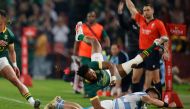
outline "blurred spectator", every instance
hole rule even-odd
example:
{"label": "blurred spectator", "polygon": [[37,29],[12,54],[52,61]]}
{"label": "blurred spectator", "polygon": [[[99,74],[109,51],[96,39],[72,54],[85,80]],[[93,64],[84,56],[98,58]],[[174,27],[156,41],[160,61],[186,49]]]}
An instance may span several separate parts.
{"label": "blurred spectator", "polygon": [[28,22],[32,25],[35,26],[40,29],[41,27],[42,29],[41,25],[42,27],[42,21],[44,20],[42,14],[41,16],[42,12],[39,10],[41,10],[39,6],[36,4],[32,4],[32,15],[28,18]]}
{"label": "blurred spectator", "polygon": [[183,23],[184,23],[184,12],[180,9],[182,8],[176,7],[175,7],[169,12],[171,13],[169,13],[171,17],[169,18],[171,18],[171,22],[174,23],[180,23],[178,24]]}
{"label": "blurred spectator", "polygon": [[[126,76],[120,81],[121,80],[117,80],[116,85],[113,89],[112,91],[112,95],[116,96],[117,97],[118,97],[127,93],[128,93],[129,88],[131,83],[131,78],[132,74],[130,74]],[[121,48],[117,45],[119,44],[112,44],[111,47],[111,57],[110,61],[115,64],[120,64],[125,62],[129,60],[129,58],[127,54],[127,53],[120,49]],[[120,90],[121,92],[121,93],[119,92]]]}
{"label": "blurred spectator", "polygon": [[43,13],[46,15],[50,16],[50,18],[54,21],[52,22],[56,22],[58,18],[57,13],[54,9],[55,5],[54,7],[54,4],[52,0],[46,0],[43,6]]}
{"label": "blurred spectator", "polygon": [[64,16],[60,15],[59,15],[55,26],[52,28],[52,32],[54,36],[54,44],[55,42],[54,47],[55,52],[59,52],[59,53],[63,54],[67,43],[68,43],[68,35],[70,31],[70,30],[66,24]]}
{"label": "blurred spectator", "polygon": [[50,67],[50,63],[48,63],[46,59],[47,53],[47,46],[48,42],[46,34],[42,33],[41,32],[37,38],[35,46],[35,54],[34,58],[33,67],[32,74],[35,79],[45,79],[45,77],[51,73],[51,70],[49,69]]}
{"label": "blurred spectator", "polygon": [[183,79],[178,76],[180,72],[179,68],[177,66],[173,66],[172,69],[173,76],[173,80],[175,83],[180,84],[188,83],[189,82]]}

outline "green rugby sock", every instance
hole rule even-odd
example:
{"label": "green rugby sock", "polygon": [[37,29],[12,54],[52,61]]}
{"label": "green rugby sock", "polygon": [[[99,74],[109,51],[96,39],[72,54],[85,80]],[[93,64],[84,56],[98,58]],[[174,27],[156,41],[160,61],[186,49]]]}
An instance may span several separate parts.
{"label": "green rugby sock", "polygon": [[150,54],[151,53],[152,53],[155,47],[157,47],[155,43],[152,45],[152,46],[142,52],[144,55],[149,56]]}
{"label": "green rugby sock", "polygon": [[83,41],[83,40],[85,36],[82,34],[81,33],[78,37],[78,40]]}

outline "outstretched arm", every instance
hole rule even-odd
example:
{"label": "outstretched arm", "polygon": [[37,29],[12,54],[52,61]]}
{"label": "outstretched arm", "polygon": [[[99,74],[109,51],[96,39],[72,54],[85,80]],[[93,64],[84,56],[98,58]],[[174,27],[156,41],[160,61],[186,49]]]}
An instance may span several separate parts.
{"label": "outstretched arm", "polygon": [[172,107],[170,108],[174,107],[172,108],[176,107],[175,103],[168,104],[160,100],[153,98],[152,98],[148,95],[144,96],[143,95],[141,100],[146,103],[150,104],[161,107]]}
{"label": "outstretched arm", "polygon": [[127,7],[129,10],[131,14],[131,16],[134,20],[135,18],[135,16],[138,12],[133,3],[131,0],[125,0]]}
{"label": "outstretched arm", "polygon": [[100,101],[98,96],[96,96],[90,99],[91,103],[94,108],[95,109],[104,109],[101,105]]}
{"label": "outstretched arm", "polygon": [[102,48],[98,40],[94,38],[88,37],[81,34],[80,37],[83,37],[83,40],[82,41],[92,46],[92,53],[102,53]]}

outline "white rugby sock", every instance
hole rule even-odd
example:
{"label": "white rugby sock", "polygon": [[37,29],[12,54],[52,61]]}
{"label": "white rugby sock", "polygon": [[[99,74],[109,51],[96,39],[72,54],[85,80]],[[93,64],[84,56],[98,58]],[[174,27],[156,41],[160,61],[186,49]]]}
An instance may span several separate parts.
{"label": "white rugby sock", "polygon": [[127,74],[129,74],[131,72],[132,68],[130,67],[134,64],[138,64],[137,65],[143,62],[143,58],[139,55],[136,56],[136,57],[131,60],[128,61],[124,63],[122,63],[122,66],[124,70],[126,73]]}
{"label": "white rugby sock", "polygon": [[33,106],[34,106],[35,101],[33,97],[30,97],[28,100],[29,103]]}

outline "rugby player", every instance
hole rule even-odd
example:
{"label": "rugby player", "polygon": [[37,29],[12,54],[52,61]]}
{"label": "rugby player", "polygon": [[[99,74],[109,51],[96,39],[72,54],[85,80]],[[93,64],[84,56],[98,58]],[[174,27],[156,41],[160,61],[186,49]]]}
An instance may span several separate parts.
{"label": "rugby player", "polygon": [[[8,80],[15,86],[17,87],[21,94],[35,109],[39,109],[40,103],[40,101],[38,100],[34,100],[34,99],[30,93],[27,87],[19,80],[20,74],[20,72],[17,66],[16,59],[16,53],[14,47],[14,43],[15,37],[13,33],[6,25],[7,25],[7,21],[8,17],[5,11],[4,10],[0,10],[0,75],[7,79]],[[7,57],[9,54],[9,58],[12,63],[13,67],[9,64]]]}
{"label": "rugby player", "polygon": [[[111,100],[104,100],[100,103],[102,107],[102,108],[107,109],[142,109],[142,107],[146,104],[151,104],[160,107],[168,107],[173,108],[171,107],[176,107],[176,104],[173,102],[169,104],[160,100],[159,101],[160,95],[160,94],[156,88],[150,87],[152,88],[148,88],[145,92],[137,92],[129,94],[127,94],[118,98]],[[100,108],[95,108],[91,106],[86,108],[84,108],[78,104],[73,102],[64,101],[61,97],[57,96],[51,102],[46,105],[44,109],[98,109]]]}
{"label": "rugby player", "polygon": [[102,49],[100,44],[97,39],[92,38],[84,36],[83,33],[82,26],[82,22],[78,22],[76,26],[76,33],[75,40],[78,41],[82,41],[92,46],[92,50],[91,61],[88,65],[84,65],[80,67],[78,71],[78,75],[84,78],[84,82],[86,85],[86,92],[89,95],[92,106],[96,109],[100,109],[103,107],[101,107],[99,99],[96,93],[99,89],[102,89],[109,85],[114,85],[116,79],[119,80],[121,79],[131,72],[132,68],[137,66],[138,64],[142,63],[144,59],[148,57],[153,50],[159,46],[169,40],[168,39],[167,37],[163,37],[159,39],[156,39],[151,47],[145,50],[134,58],[135,59],[131,59],[131,60],[121,64],[115,65],[109,62],[104,61],[101,52],[102,54]]}

